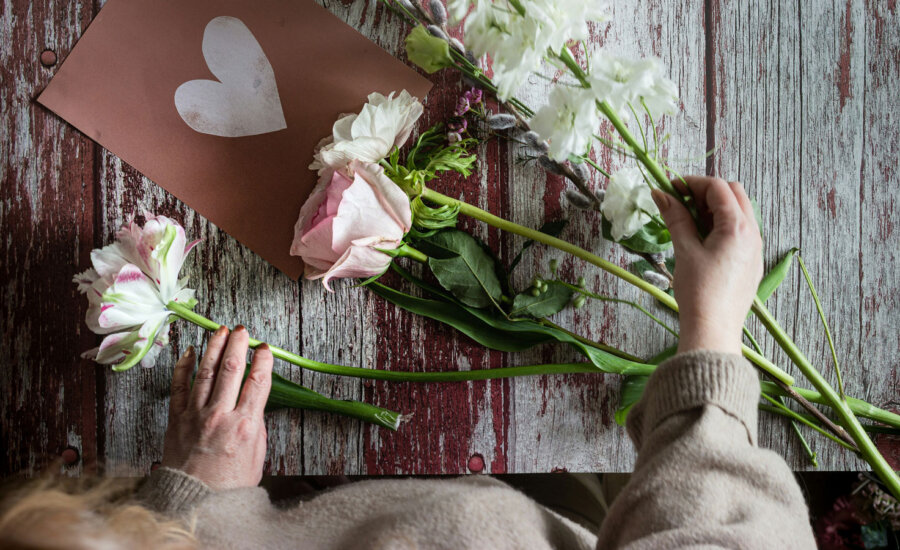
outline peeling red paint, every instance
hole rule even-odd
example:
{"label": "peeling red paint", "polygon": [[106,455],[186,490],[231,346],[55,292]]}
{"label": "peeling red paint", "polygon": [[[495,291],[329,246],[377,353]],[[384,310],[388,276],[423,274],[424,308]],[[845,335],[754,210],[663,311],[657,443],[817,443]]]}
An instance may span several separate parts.
{"label": "peeling red paint", "polygon": [[843,109],[848,99],[852,98],[852,93],[850,88],[852,79],[851,72],[853,29],[851,14],[851,2],[847,0],[844,16],[844,24],[840,39],[841,51],[835,78],[839,92],[840,108]]}

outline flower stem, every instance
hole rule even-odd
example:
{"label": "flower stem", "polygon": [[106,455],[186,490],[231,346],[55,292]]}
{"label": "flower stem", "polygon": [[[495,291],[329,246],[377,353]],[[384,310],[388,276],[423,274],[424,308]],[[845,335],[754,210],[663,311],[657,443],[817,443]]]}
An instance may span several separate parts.
{"label": "flower stem", "polygon": [[[900,415],[874,406],[865,401],[847,396],[847,404],[851,411],[858,416],[877,421],[895,428],[900,428]],[[829,405],[827,399],[821,394],[813,390],[802,388],[798,386],[792,386],[791,389],[804,398],[814,403],[825,405]],[[789,394],[773,382],[762,381],[761,386],[762,390],[771,395],[776,395],[789,396]]]}
{"label": "flower stem", "polygon": [[[788,417],[794,422],[799,422],[804,424],[851,451],[858,452],[857,448],[851,445],[817,425],[810,420],[789,408],[780,401],[774,399],[766,394],[761,396],[771,403],[771,406],[760,405],[761,409]],[[807,443],[803,440],[808,454],[815,460],[815,456],[809,448]]]}
{"label": "flower stem", "polygon": [[[422,198],[441,205],[458,206],[461,213],[484,222],[496,228],[540,242],[568,253],[590,263],[646,292],[674,311],[678,312],[678,305],[672,296],[634,274],[571,243],[532,229],[508,221],[458,199],[453,199],[426,187],[421,194]],[[742,349],[744,356],[775,378],[789,385],[794,383],[794,378],[782,370],[762,356],[743,344]]]}
{"label": "flower stem", "polygon": [[793,342],[759,299],[755,298],[752,306],[752,310],[785,352],[836,413],[839,419],[854,441],[862,455],[892,494],[900,499],[900,479],[878,450],[863,428],[849,405],[828,383]]}
{"label": "flower stem", "polygon": [[[533,365],[462,371],[428,372],[401,372],[330,364],[314,361],[275,346],[269,345],[273,356],[305,369],[328,374],[353,377],[357,378],[406,382],[453,382],[542,375],[581,373],[595,373],[600,372],[597,367],[589,363],[569,363]],[[173,314],[210,332],[217,330],[222,326],[200,315],[179,303],[170,302],[167,306]],[[627,374],[648,375],[656,368],[652,365],[636,365]],[[254,349],[264,342],[251,338],[248,345]]]}
{"label": "flower stem", "polygon": [[[378,425],[396,431],[403,420],[402,414],[362,402],[332,399],[293,382],[275,373],[272,373],[272,384],[267,403],[267,409],[290,408],[297,408],[309,410],[316,410],[338,414],[354,418]],[[248,367],[245,378],[249,371]]]}

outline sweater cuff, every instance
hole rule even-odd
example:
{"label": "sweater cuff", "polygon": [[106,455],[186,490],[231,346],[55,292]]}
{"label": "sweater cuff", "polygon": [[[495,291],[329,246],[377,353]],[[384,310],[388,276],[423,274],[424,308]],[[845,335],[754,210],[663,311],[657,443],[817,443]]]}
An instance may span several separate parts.
{"label": "sweater cuff", "polygon": [[627,430],[639,449],[643,438],[670,416],[708,405],[717,406],[744,424],[751,445],[756,445],[757,435],[758,404],[760,392],[759,380],[754,368],[740,355],[704,350],[696,350],[679,354],[662,363],[649,379],[642,398],[635,406],[627,420]]}
{"label": "sweater cuff", "polygon": [[159,467],[148,477],[137,492],[135,498],[148,508],[160,513],[171,516],[178,516],[183,515],[190,511],[212,491],[204,482],[182,471],[165,467]]}

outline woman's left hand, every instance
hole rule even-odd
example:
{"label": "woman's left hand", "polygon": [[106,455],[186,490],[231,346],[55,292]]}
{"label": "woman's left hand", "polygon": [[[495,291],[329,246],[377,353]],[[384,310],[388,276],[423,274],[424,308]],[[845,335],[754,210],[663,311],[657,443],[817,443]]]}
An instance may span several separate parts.
{"label": "woman's left hand", "polygon": [[162,466],[180,470],[201,480],[214,490],[257,486],[261,479],[266,450],[267,435],[263,415],[271,386],[273,356],[267,345],[261,345],[254,354],[250,373],[242,390],[241,385],[246,366],[249,336],[245,328],[239,325],[229,337],[228,328],[222,327],[211,337],[192,387],[191,377],[197,360],[192,347],[177,362],[173,376],[168,428],[165,437]]}

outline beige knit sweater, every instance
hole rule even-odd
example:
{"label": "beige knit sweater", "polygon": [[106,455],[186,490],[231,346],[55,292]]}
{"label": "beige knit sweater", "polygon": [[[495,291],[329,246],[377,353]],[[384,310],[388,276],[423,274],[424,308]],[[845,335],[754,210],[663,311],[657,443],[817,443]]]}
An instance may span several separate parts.
{"label": "beige knit sweater", "polygon": [[292,506],[275,508],[262,488],[213,492],[197,479],[175,470],[161,468],[152,474],[137,495],[147,506],[170,515],[194,518],[198,539],[210,548],[413,549],[481,549],[618,548],[641,549],[682,548],[815,549],[804,498],[789,468],[778,454],[756,447],[759,384],[754,369],[739,356],[707,352],[682,353],[662,364],[649,381],[643,399],[633,408],[626,427],[639,452],[633,477],[611,507],[598,535],[548,510],[504,484],[483,475],[444,480],[375,480],[348,484]]}

